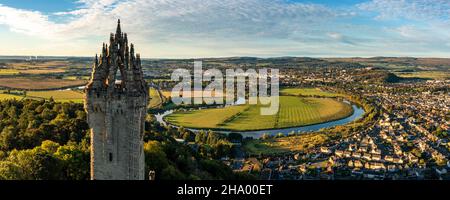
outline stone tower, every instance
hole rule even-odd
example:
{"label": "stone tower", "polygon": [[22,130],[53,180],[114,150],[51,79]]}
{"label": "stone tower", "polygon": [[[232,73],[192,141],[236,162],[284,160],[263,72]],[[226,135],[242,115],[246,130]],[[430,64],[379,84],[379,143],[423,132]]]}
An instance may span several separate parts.
{"label": "stone tower", "polygon": [[121,33],[120,19],[115,34],[111,33],[109,46],[103,43],[102,53],[99,58],[96,54],[91,79],[86,88],[85,108],[87,112],[89,125],[91,129],[91,179],[96,180],[144,180],[145,168],[143,146],[143,139],[145,119],[147,111],[148,97],[149,99],[148,87],[144,79],[141,66],[140,55],[134,53],[134,44],[128,45],[127,33]]}

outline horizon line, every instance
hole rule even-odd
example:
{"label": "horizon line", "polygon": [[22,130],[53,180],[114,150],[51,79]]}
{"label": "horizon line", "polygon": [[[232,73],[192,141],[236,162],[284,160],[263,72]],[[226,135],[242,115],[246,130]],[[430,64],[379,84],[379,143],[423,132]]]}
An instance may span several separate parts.
{"label": "horizon line", "polygon": [[[434,59],[450,59],[450,54],[448,57],[430,56],[219,56],[213,57],[215,56],[209,57],[144,57],[143,58],[141,54],[141,59],[166,60],[172,59],[173,60],[179,60],[202,59],[213,59],[236,58],[258,58],[263,59],[286,58],[302,58],[331,59],[358,58],[368,59],[375,58],[411,58]],[[59,55],[0,55],[0,57],[52,57],[57,58],[55,57],[68,58],[94,58],[96,55],[90,56],[79,56]]]}

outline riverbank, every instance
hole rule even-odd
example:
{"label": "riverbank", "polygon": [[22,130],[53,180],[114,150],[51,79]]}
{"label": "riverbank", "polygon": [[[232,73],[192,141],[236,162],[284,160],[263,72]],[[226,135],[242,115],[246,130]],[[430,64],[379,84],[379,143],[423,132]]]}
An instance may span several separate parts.
{"label": "riverbank", "polygon": [[[254,131],[232,131],[228,130],[206,129],[196,129],[188,128],[186,129],[195,132],[213,130],[213,131],[226,134],[231,133],[239,133],[244,137],[248,137],[256,139],[260,138],[264,135],[274,136],[279,134],[288,135],[292,133],[299,134],[297,133],[311,132],[318,131],[325,128],[330,128],[335,126],[344,125],[357,120],[362,117],[365,113],[364,109],[355,104],[351,104],[353,111],[351,115],[345,118],[333,121],[323,123],[315,124],[304,126],[299,126],[287,128],[273,129],[262,130]],[[164,118],[169,115],[173,114],[173,109],[164,113],[155,115],[156,120],[160,123],[166,126],[167,125],[178,128],[179,127],[166,122]]]}
{"label": "riverbank", "polygon": [[350,116],[354,113],[351,105],[335,98],[311,97],[280,96],[279,107],[278,112],[274,115],[261,115],[260,110],[268,106],[263,104],[251,105],[240,105],[205,109],[177,110],[172,114],[165,117],[164,121],[176,126],[194,129],[202,129],[218,131],[227,131],[240,132],[249,131],[272,130],[303,126],[307,126],[312,125],[339,120]]}

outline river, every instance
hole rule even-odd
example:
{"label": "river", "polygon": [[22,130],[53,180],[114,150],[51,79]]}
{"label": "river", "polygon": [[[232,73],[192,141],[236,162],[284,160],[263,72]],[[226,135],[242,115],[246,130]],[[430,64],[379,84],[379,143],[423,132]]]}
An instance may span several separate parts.
{"label": "river", "polygon": [[[287,135],[293,132],[296,133],[301,133],[319,131],[320,129],[334,127],[334,126],[343,125],[350,123],[357,120],[362,117],[365,113],[364,109],[358,106],[353,104],[352,107],[354,111],[352,115],[346,118],[338,120],[312,125],[296,127],[277,129],[266,130],[254,131],[215,131],[215,132],[228,134],[232,132],[236,133],[240,133],[244,137],[251,137],[256,139],[261,137],[265,134],[272,135],[272,136],[277,135],[280,133]],[[164,125],[167,125],[167,122],[164,121],[164,117],[173,113],[173,109],[162,114],[155,115],[157,121]],[[187,129],[196,133],[202,129]],[[172,125],[170,126],[177,127]]]}

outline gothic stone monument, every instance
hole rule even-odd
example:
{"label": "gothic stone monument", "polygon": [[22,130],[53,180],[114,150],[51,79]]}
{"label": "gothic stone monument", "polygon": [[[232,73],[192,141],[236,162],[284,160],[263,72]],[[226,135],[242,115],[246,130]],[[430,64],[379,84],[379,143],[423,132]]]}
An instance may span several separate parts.
{"label": "gothic stone monument", "polygon": [[98,58],[96,54],[91,80],[86,87],[85,108],[88,114],[88,122],[91,129],[91,180],[143,180],[145,172],[143,145],[144,124],[147,111],[148,97],[149,99],[148,87],[144,79],[139,54],[135,55],[133,44],[129,46],[126,32],[122,34],[119,20],[116,33],[110,35],[110,46],[103,44],[102,54]]}

